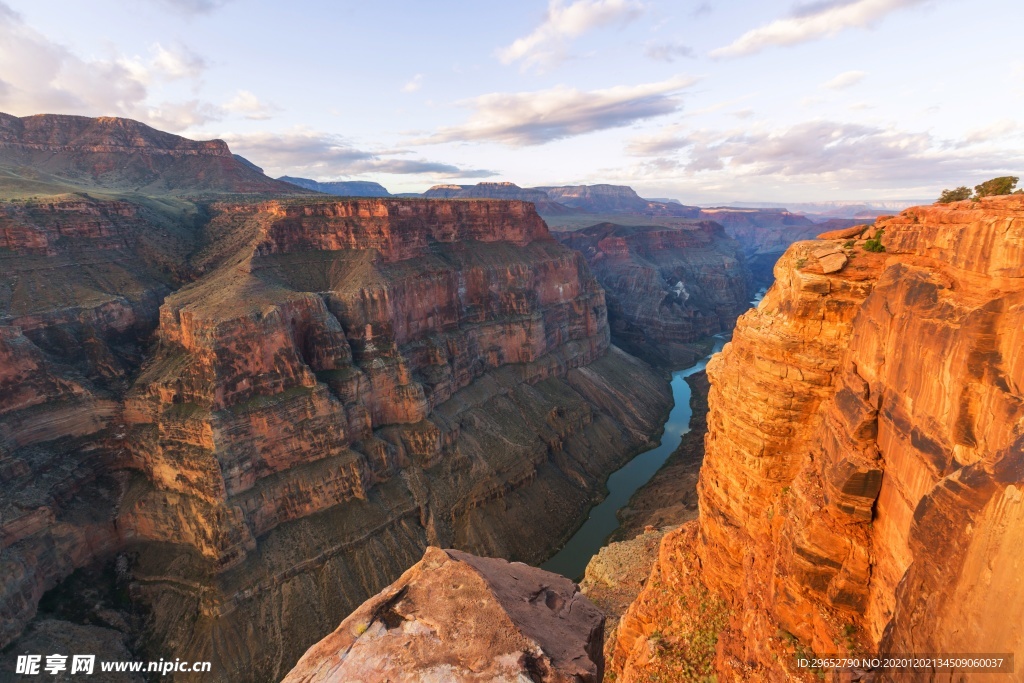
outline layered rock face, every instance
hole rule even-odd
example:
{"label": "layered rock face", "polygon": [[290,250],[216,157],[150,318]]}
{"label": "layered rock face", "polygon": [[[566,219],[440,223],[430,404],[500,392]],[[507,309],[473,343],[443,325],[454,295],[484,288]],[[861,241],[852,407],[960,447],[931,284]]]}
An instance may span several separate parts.
{"label": "layered rock face", "polygon": [[660,365],[679,366],[688,364],[705,354],[690,343],[731,328],[739,314],[748,307],[748,283],[742,255],[737,244],[726,236],[721,226],[709,222],[677,227],[645,226],[624,226],[605,223],[571,233],[559,233],[561,242],[584,255],[606,292],[610,325],[616,344],[634,354]]}
{"label": "layered rock face", "polygon": [[0,165],[14,168],[29,167],[37,174],[41,172],[84,187],[95,186],[114,187],[146,192],[192,193],[198,192],[291,193],[299,191],[295,186],[268,178],[256,168],[237,159],[222,140],[195,141],[157,130],[134,120],[111,117],[94,118],[47,114],[20,118],[0,113]]}
{"label": "layered rock face", "polygon": [[5,483],[0,508],[0,642],[8,644],[34,614],[42,594],[75,569],[115,550],[120,543],[113,517],[124,488],[109,468],[111,451],[119,447],[121,400],[143,358],[149,334],[157,326],[159,301],[187,275],[183,257],[195,244],[189,216],[175,220],[148,206],[69,195],[0,205],[0,479]]}
{"label": "layered rock face", "polygon": [[[210,203],[175,243],[160,214],[135,204],[87,205],[68,214],[11,208],[2,235],[41,276],[79,240],[95,240],[92,250],[71,251],[85,267],[68,270],[67,298],[48,303],[25,293],[26,274],[10,283],[6,302],[31,302],[13,318],[9,307],[0,341],[2,395],[0,468],[8,485],[2,521],[3,606],[0,643],[10,644],[32,619],[41,596],[76,568],[117,559],[116,594],[130,596],[146,631],[128,630],[132,646],[161,655],[214,662],[214,680],[278,680],[310,644],[336,626],[339,619],[414,563],[428,543],[537,562],[564,539],[606,476],[655,433],[672,399],[660,375],[610,345],[603,294],[582,257],[555,242],[531,206],[520,202],[393,200],[312,201],[304,200]],[[87,623],[122,631],[127,628],[98,600],[86,602]],[[119,261],[127,274],[120,279],[87,260],[107,249],[106,268]],[[143,233],[168,249],[144,249]],[[165,268],[197,280],[184,287]],[[32,637],[54,631],[31,625]]]}
{"label": "layered rock face", "polygon": [[392,585],[363,604],[332,633],[310,649],[284,679],[284,683],[343,682],[362,680],[473,681],[560,683],[598,683],[603,677],[602,635],[605,616],[566,578],[525,565],[430,547],[421,560]]}
{"label": "layered rock face", "polygon": [[[697,526],[666,537],[651,583],[679,594],[688,586],[704,586],[729,599],[732,617],[720,634],[714,669],[728,680],[783,680],[812,674],[793,670],[793,652],[1011,652],[1024,657],[1019,615],[1024,613],[1024,587],[1015,568],[1024,529],[1020,491],[1024,475],[1024,198],[1007,196],[941,206],[915,207],[866,229],[861,236],[794,244],[776,266],[777,281],[757,310],[741,317],[731,344],[707,368],[712,383],[706,454],[700,480],[700,514]],[[649,644],[652,632],[694,615],[692,605],[672,604],[649,587],[624,617],[612,667],[627,682],[666,669],[670,662]],[[885,253],[870,253],[859,246],[879,229]],[[839,251],[849,262],[827,275],[823,264]],[[889,678],[913,680],[914,674],[891,673]],[[942,673],[936,680],[961,680]]]}

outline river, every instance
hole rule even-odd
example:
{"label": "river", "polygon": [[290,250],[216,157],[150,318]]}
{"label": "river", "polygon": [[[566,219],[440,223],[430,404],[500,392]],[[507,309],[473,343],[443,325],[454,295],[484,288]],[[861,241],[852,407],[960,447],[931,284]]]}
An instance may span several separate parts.
{"label": "river", "polygon": [[[726,340],[725,335],[716,335],[712,353],[691,367],[672,373],[671,386],[675,403],[667,419],[659,444],[639,454],[610,476],[607,482],[608,496],[592,509],[586,521],[557,554],[542,565],[543,569],[557,573],[577,581],[581,579],[588,563],[619,525],[617,514],[637,490],[649,481],[679,445],[683,435],[689,431],[691,388],[684,378],[704,370],[710,357],[722,350]],[[765,295],[762,289],[750,303],[755,307]]]}

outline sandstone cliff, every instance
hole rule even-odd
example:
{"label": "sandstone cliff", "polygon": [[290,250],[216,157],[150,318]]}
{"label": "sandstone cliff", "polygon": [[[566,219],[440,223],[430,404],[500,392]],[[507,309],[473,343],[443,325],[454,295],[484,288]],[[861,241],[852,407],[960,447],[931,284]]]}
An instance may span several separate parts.
{"label": "sandstone cliff", "polygon": [[[707,368],[712,383],[698,522],[666,536],[647,587],[623,619],[611,667],[620,682],[679,672],[694,661],[725,680],[786,680],[814,675],[793,670],[793,653],[894,652],[1011,652],[1024,657],[1020,616],[1024,611],[1024,587],[1015,568],[1024,531],[1024,352],[1024,198],[1011,196],[939,206],[915,207],[866,229],[861,237],[880,235],[885,253],[866,252],[863,239],[798,242],[776,264],[776,283],[758,309],[741,317],[732,342]],[[716,647],[693,654],[679,638],[715,600],[688,597],[709,591],[726,599]],[[914,680],[913,675],[893,673],[893,680]]]}
{"label": "sandstone cliff", "polygon": [[[529,204],[508,201],[282,200],[215,202],[194,207],[182,222],[177,203],[77,198],[7,205],[0,224],[6,249],[0,336],[0,467],[6,486],[0,523],[0,642],[55,633],[54,620],[108,629],[140,652],[214,662],[214,680],[277,680],[312,642],[415,562],[429,543],[537,562],[561,542],[590,504],[604,477],[656,432],[672,398],[660,375],[610,345],[603,293],[581,256],[557,243]],[[80,567],[93,567],[111,582],[107,596],[130,597],[131,620],[108,598],[83,601],[64,578]],[[83,605],[69,614],[39,606],[44,593],[54,588]]]}
{"label": "sandstone cliff", "polygon": [[560,241],[583,255],[606,291],[610,327],[616,344],[626,350],[659,365],[678,366],[689,365],[707,352],[692,343],[714,334],[730,330],[738,315],[748,308],[748,285],[743,258],[737,244],[726,236],[721,226],[709,221],[675,227],[647,226],[626,226],[604,223],[574,232],[558,234]]}
{"label": "sandstone cliff", "polygon": [[604,617],[570,580],[529,566],[430,547],[422,559],[393,584],[363,604],[331,634],[308,650],[283,683],[295,683],[403,680],[450,682],[455,681],[565,683],[599,683],[603,676],[602,638]]}

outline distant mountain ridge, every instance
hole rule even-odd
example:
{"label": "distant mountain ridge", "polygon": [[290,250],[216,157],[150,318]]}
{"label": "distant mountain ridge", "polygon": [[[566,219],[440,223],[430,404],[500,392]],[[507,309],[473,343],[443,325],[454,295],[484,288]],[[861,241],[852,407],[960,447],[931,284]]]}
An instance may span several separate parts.
{"label": "distant mountain ridge", "polygon": [[643,199],[630,186],[603,184],[593,185],[559,186],[545,186],[534,188],[544,192],[554,201],[569,207],[597,213],[630,213],[657,216],[673,216],[695,218],[699,215],[699,208],[687,206],[673,202],[666,202]]}
{"label": "distant mountain ridge", "polygon": [[869,218],[873,219],[882,214],[893,213],[915,206],[932,204],[933,199],[908,199],[906,200],[838,200],[818,202],[791,202],[787,203],[771,202],[731,202],[723,206],[738,208],[785,208],[792,212],[807,215],[817,215],[830,218]]}
{"label": "distant mountain ridge", "polygon": [[553,215],[568,213],[573,210],[551,199],[547,193],[540,189],[534,188],[523,188],[511,182],[482,182],[474,185],[458,185],[452,184],[436,185],[427,190],[422,196],[429,199],[499,199],[529,201],[533,203],[539,213]]}
{"label": "distant mountain ridge", "polygon": [[301,177],[281,176],[277,180],[315,191],[340,196],[363,197],[389,197],[393,196],[385,187],[378,183],[369,181],[331,181],[323,182]]}
{"label": "distant mountain ridge", "polygon": [[99,187],[156,194],[237,193],[298,193],[297,187],[268,178],[253,164],[232,154],[227,144],[221,140],[196,141],[161,131],[135,120],[112,117],[90,117],[46,114],[18,118],[0,112],[0,166],[15,176],[21,176],[19,169],[31,169],[30,178],[37,180],[40,172],[51,175],[40,182],[65,183],[80,188]]}

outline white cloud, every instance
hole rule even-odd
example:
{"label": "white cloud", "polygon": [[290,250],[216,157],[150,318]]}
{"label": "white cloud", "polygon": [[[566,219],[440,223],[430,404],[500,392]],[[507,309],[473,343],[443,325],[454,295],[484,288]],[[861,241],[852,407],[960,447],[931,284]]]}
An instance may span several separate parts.
{"label": "white cloud", "polygon": [[497,142],[513,147],[536,145],[595,131],[625,126],[637,121],[678,111],[682,104],[678,96],[681,91],[694,83],[697,79],[678,77],[666,81],[630,86],[622,86],[592,91],[581,91],[563,86],[535,92],[487,94],[459,103],[474,110],[466,123],[458,126],[443,128],[427,138],[416,141],[422,144],[461,141],[483,140]]}
{"label": "white cloud", "polygon": [[226,141],[233,150],[267,170],[268,175],[287,175],[310,176],[318,179],[344,177],[369,173],[420,175],[444,179],[489,177],[497,174],[487,169],[468,169],[445,163],[421,159],[395,158],[408,153],[402,150],[375,152],[359,149],[340,136],[304,129],[297,129],[284,133],[261,132],[246,134],[229,133],[217,136]]}
{"label": "white cloud", "polygon": [[187,15],[208,14],[225,5],[232,0],[152,0],[174,11]]}
{"label": "white cloud", "polygon": [[841,73],[822,84],[823,88],[838,90],[849,88],[861,82],[867,76],[866,72],[853,70]]}
{"label": "white cloud", "polygon": [[656,157],[671,153],[690,146],[692,142],[685,136],[683,127],[678,124],[672,124],[664,127],[655,134],[637,136],[629,140],[625,149],[626,153],[632,156],[649,157]]}
{"label": "white cloud", "polygon": [[417,91],[422,87],[423,75],[421,74],[415,74],[402,88],[403,92],[409,93]]}
{"label": "white cloud", "polygon": [[577,0],[568,5],[564,5],[564,0],[550,0],[548,10],[544,22],[528,35],[516,40],[510,45],[497,51],[500,61],[505,64],[521,61],[524,68],[549,66],[565,59],[565,43],[593,29],[613,24],[624,25],[637,18],[643,12],[644,6],[635,0]]}
{"label": "white cloud", "polygon": [[657,42],[649,43],[645,49],[645,55],[651,59],[670,63],[680,58],[691,58],[695,56],[694,48],[678,42],[666,41],[668,42]]}
{"label": "white cloud", "polygon": [[964,141],[967,144],[980,144],[995,141],[1005,140],[1008,137],[1019,135],[1024,130],[1021,125],[1016,121],[1008,119],[1003,119],[989,125],[972,129],[966,135]]}
{"label": "white cloud", "polygon": [[280,107],[262,102],[255,94],[246,90],[239,90],[234,97],[221,107],[225,111],[241,115],[250,120],[265,120],[271,118],[275,112],[280,111]]}
{"label": "white cloud", "polygon": [[155,54],[151,66],[165,78],[171,80],[189,78],[194,79],[199,77],[206,68],[205,59],[182,46],[176,46],[169,49],[158,43],[153,46]]}
{"label": "white cloud", "polygon": [[709,53],[714,57],[736,57],[750,55],[772,46],[789,46],[834,35],[848,28],[864,28],[875,24],[888,14],[896,10],[922,4],[929,0],[832,0],[808,6],[791,17],[777,20],[749,31],[732,43]]}
{"label": "white cloud", "polygon": [[1019,159],[1019,151],[1007,149],[998,152],[959,150],[956,145],[927,133],[824,120],[817,120],[777,129],[702,130],[674,136],[667,131],[660,147],[649,140],[646,148],[639,146],[634,151],[659,156],[662,167],[672,159],[667,155],[674,150],[679,150],[680,156],[674,159],[680,172],[688,175],[714,173],[733,178],[752,176],[787,178],[801,178],[812,181],[840,181],[848,186],[877,182],[894,184],[946,182],[950,179],[1010,171]]}
{"label": "white cloud", "polygon": [[198,101],[154,104],[150,102],[148,86],[155,81],[199,76],[203,66],[203,61],[183,48],[166,48],[155,44],[151,60],[121,57],[109,60],[83,60],[64,46],[52,41],[23,22],[21,17],[0,1],[0,110],[15,115],[47,113],[87,115],[114,115],[135,118],[167,130],[177,131],[215,119],[218,114],[216,108]]}
{"label": "white cloud", "polygon": [[177,103],[165,102],[155,105],[147,105],[137,108],[127,115],[133,118],[137,118],[158,129],[172,131],[181,131],[199,126],[222,118],[222,112],[216,106],[197,100]]}

